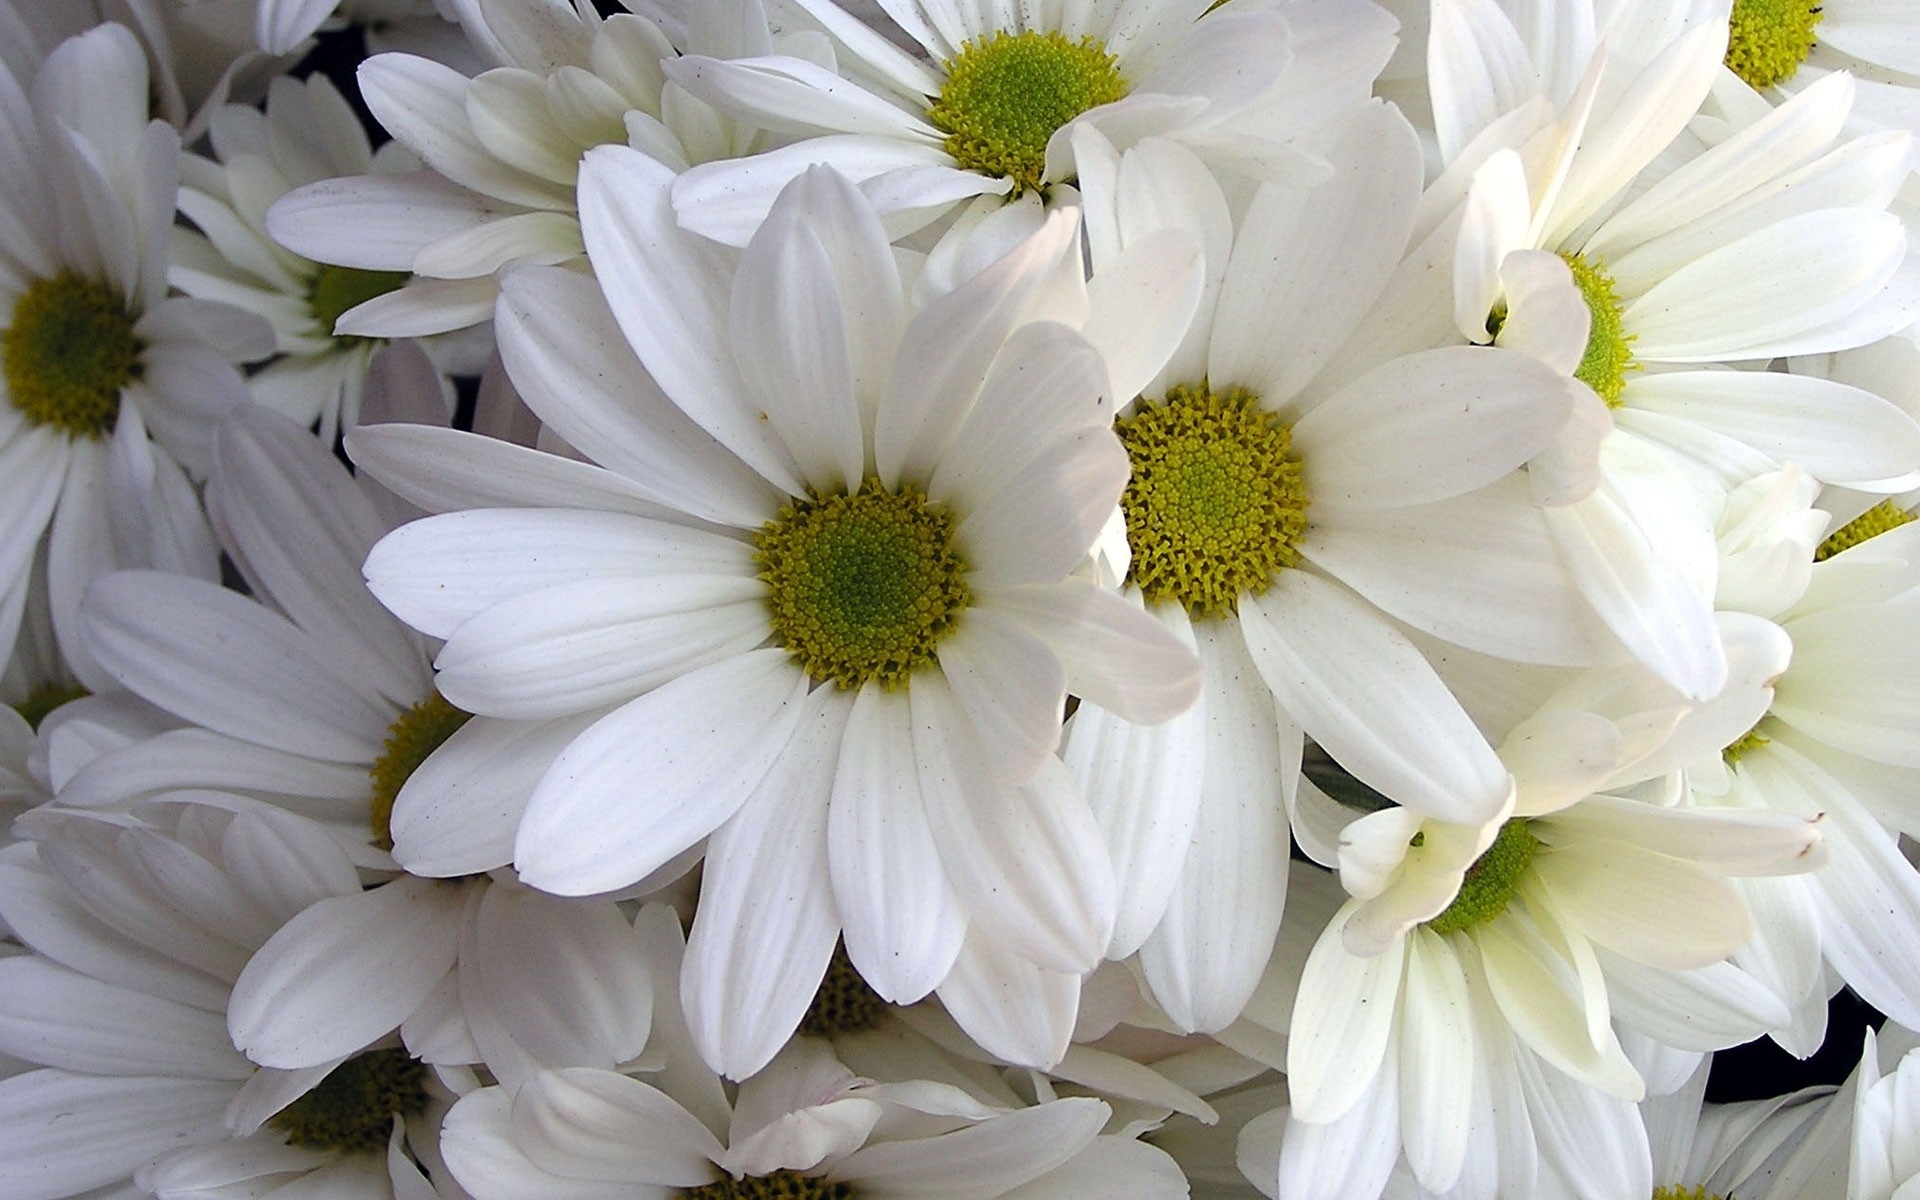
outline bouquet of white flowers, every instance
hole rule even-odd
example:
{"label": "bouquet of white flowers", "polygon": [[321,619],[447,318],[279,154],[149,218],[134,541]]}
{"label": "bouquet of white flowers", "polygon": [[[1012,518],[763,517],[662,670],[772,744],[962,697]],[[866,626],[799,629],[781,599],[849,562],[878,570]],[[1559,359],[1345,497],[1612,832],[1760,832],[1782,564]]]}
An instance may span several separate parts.
{"label": "bouquet of white flowers", "polygon": [[1901,0],[270,0],[0,0],[0,1200],[1226,1200],[1916,1200],[1920,1168],[1920,869],[1920,591],[1920,5]]}

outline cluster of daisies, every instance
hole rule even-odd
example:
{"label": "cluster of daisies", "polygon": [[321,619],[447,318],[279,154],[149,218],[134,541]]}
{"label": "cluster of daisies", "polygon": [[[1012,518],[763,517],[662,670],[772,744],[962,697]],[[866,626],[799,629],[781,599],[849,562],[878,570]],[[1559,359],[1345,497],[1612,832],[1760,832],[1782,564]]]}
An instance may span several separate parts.
{"label": "cluster of daisies", "polygon": [[[1228,1200],[1915,1200],[1920,1191],[1920,868],[1920,601],[1920,3],[1856,0],[0,0],[0,1196],[8,1200]],[[1739,1104],[1706,1101],[1714,1052],[1765,1038],[1802,1059],[1839,1040],[1847,1081]],[[368,50],[344,94],[307,56],[315,41]],[[1887,1021],[1828,1038],[1829,1001],[1847,988]]]}

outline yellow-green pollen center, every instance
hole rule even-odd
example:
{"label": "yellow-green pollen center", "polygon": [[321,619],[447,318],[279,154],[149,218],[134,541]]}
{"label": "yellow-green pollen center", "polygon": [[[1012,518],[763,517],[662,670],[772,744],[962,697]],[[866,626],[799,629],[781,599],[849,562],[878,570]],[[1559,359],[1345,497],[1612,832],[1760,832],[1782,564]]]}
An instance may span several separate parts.
{"label": "yellow-green pollen center", "polygon": [[65,685],[57,683],[49,683],[38,688],[12,707],[36,732],[47,716],[66,703],[82,698],[91,693],[80,685]]}
{"label": "yellow-green pollen center", "polygon": [[427,1100],[426,1067],[399,1049],[372,1050],[347,1060],[328,1074],[318,1085],[270,1119],[269,1125],[284,1135],[290,1146],[337,1151],[378,1151],[386,1147],[395,1115],[408,1118],[424,1110]]}
{"label": "yellow-green pollen center", "polygon": [[1439,934],[1449,934],[1469,929],[1491,920],[1504,912],[1539,845],[1522,818],[1504,823],[1490,846],[1467,870],[1458,894],[1445,910],[1426,923],[1426,927]]}
{"label": "yellow-green pollen center", "polygon": [[1755,89],[1768,87],[1792,77],[1810,53],[1815,43],[1814,30],[1824,15],[1820,5],[1803,0],[1734,0],[1731,11],[1729,40],[1724,64]]}
{"label": "yellow-green pollen center", "polygon": [[406,711],[390,726],[380,755],[371,766],[370,822],[376,845],[383,849],[392,849],[391,820],[393,806],[399,792],[418,766],[468,720],[470,714],[454,706],[435,692]]}
{"label": "yellow-green pollen center", "polygon": [[1128,90],[1114,56],[1090,36],[1075,41],[1056,31],[1002,32],[963,45],[957,55],[945,64],[948,78],[927,112],[928,122],[947,135],[945,147],[964,169],[1012,180],[1015,193],[1041,188],[1048,142],[1054,132],[1088,110],[1123,98]]}
{"label": "yellow-green pollen center", "polygon": [[1735,766],[1744,755],[1768,745],[1771,739],[1759,732],[1757,724],[1724,748],[1722,753],[1723,761],[1728,767]]}
{"label": "yellow-green pollen center", "polygon": [[1655,1189],[1650,1200],[1730,1200],[1730,1198],[1718,1193],[1708,1193],[1703,1186],[1664,1185]]}
{"label": "yellow-green pollen center", "polygon": [[119,293],[107,285],[67,271],[33,282],[15,303],[9,328],[0,337],[0,356],[10,401],[32,424],[57,428],[72,438],[102,438],[115,427],[122,389],[136,374],[141,345],[134,332],[134,318]]}
{"label": "yellow-green pollen center", "polygon": [[867,983],[854,967],[842,944],[836,948],[826,973],[799,1027],[801,1033],[825,1037],[863,1032],[878,1027],[884,1021],[888,1005]]}
{"label": "yellow-green pollen center", "polygon": [[1216,391],[1205,384],[1171,387],[1162,401],[1141,400],[1114,428],[1130,457],[1131,473],[1121,501],[1131,555],[1130,577],[1150,602],[1178,602],[1195,618],[1219,618],[1235,613],[1239,595],[1263,593],[1279,572],[1297,562],[1296,546],[1307,526],[1308,498],[1299,459],[1291,451],[1291,428],[1262,406],[1254,394],[1239,386]]}
{"label": "yellow-green pollen center", "polygon": [[955,546],[950,515],[910,486],[891,492],[871,478],[856,493],[792,500],[755,537],[755,561],[765,584],[773,638],[812,678],[852,689],[872,681],[892,690],[935,661],[938,644],[950,633],[971,600],[966,566]]}
{"label": "yellow-green pollen center", "polygon": [[1630,348],[1635,336],[1623,330],[1621,321],[1623,308],[1615,293],[1614,280],[1600,261],[1576,253],[1562,255],[1572,271],[1573,278],[1591,314],[1589,337],[1575,376],[1587,384],[1611,407],[1618,407],[1628,372],[1639,369]]}
{"label": "yellow-green pollen center", "polygon": [[681,1193],[683,1200],[857,1200],[858,1193],[849,1185],[806,1176],[793,1171],[783,1170],[769,1175],[736,1179],[727,1179],[686,1190]]}
{"label": "yellow-green pollen center", "polygon": [[341,315],[365,302],[399,289],[412,277],[407,272],[375,271],[323,264],[316,275],[308,295],[309,308],[320,334],[331,337]]}
{"label": "yellow-green pollen center", "polygon": [[1899,507],[1890,500],[1882,500],[1831,534],[1816,547],[1813,557],[1816,562],[1823,561],[1879,535],[1914,521],[1915,514]]}

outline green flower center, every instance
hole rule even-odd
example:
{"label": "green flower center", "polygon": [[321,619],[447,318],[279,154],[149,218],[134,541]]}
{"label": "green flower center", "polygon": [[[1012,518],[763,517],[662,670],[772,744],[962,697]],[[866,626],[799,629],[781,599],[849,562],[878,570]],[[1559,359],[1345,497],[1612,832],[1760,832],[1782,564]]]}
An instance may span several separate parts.
{"label": "green flower center", "polygon": [[1915,514],[1899,507],[1891,500],[1883,500],[1831,534],[1816,547],[1813,557],[1816,562],[1825,560],[1883,533],[1890,531],[1915,520]]}
{"label": "green flower center", "polygon": [[1614,281],[1601,262],[1576,254],[1562,254],[1572,271],[1574,280],[1591,314],[1589,339],[1574,377],[1586,383],[1611,407],[1618,407],[1628,371],[1639,369],[1631,350],[1634,335],[1623,330],[1621,322],[1623,307],[1616,296]]}
{"label": "green flower center", "polygon": [[1195,619],[1234,614],[1240,594],[1260,595],[1280,571],[1296,563],[1296,545],[1306,529],[1307,496],[1300,461],[1292,453],[1290,427],[1261,405],[1253,393],[1237,387],[1218,392],[1203,384],[1170,388],[1162,402],[1141,401],[1114,425],[1131,461],[1131,475],[1121,500],[1131,555],[1130,578],[1151,602],[1180,602]]}
{"label": "green flower center", "polygon": [[1769,744],[1771,739],[1759,732],[1757,722],[1755,727],[1749,730],[1724,748],[1722,754],[1724,764],[1732,768],[1746,754]]}
{"label": "green flower center", "polygon": [[948,78],[927,112],[928,122],[947,135],[945,147],[964,169],[1013,180],[1015,193],[1041,188],[1047,143],[1054,132],[1084,112],[1124,97],[1129,89],[1118,70],[1117,59],[1090,36],[1073,41],[1057,31],[1010,33],[1002,30],[991,37],[965,43],[956,57],[945,64]]}
{"label": "green flower center", "polygon": [[1664,1185],[1655,1189],[1650,1200],[1729,1200],[1729,1198],[1717,1193],[1708,1193],[1703,1186]]}
{"label": "green flower center", "polygon": [[954,546],[950,516],[911,487],[891,492],[871,478],[855,493],[791,501],[755,537],[755,561],[768,588],[770,622],[775,640],[812,678],[852,689],[874,680],[890,690],[936,659],[937,644],[950,633],[971,599],[966,567]]}
{"label": "green flower center", "polygon": [[1450,934],[1472,928],[1495,918],[1505,910],[1539,845],[1522,818],[1505,822],[1492,844],[1467,870],[1458,894],[1445,910],[1426,923],[1426,927],[1439,934]]}
{"label": "green flower center", "polygon": [[379,848],[390,850],[393,845],[390,826],[393,807],[399,791],[421,763],[469,719],[470,714],[456,707],[434,692],[404,713],[390,726],[380,755],[371,766],[370,824]]}
{"label": "green flower center", "polygon": [[395,1116],[409,1117],[424,1110],[427,1100],[425,1066],[399,1049],[382,1049],[361,1054],[337,1066],[318,1085],[270,1119],[269,1125],[285,1135],[288,1144],[304,1148],[343,1151],[379,1151],[386,1146]]}
{"label": "green flower center", "polygon": [[375,271],[322,264],[308,294],[309,308],[320,334],[331,337],[341,315],[362,303],[399,289],[412,277],[406,272]]}
{"label": "green flower center", "polygon": [[49,683],[38,688],[13,707],[16,712],[25,719],[31,728],[37,731],[45,718],[62,705],[89,695],[89,690],[79,685],[65,685],[57,683]]}
{"label": "green flower center", "polygon": [[122,389],[135,375],[141,345],[134,333],[134,318],[115,289],[65,270],[56,276],[35,280],[16,302],[8,329],[0,337],[0,351],[8,393],[15,407],[33,424],[58,428],[73,438],[102,438],[115,427]]}
{"label": "green flower center", "polygon": [[766,1176],[755,1176],[737,1180],[727,1179],[686,1190],[681,1193],[683,1200],[857,1200],[857,1192],[849,1185],[806,1176],[792,1171],[782,1170]]}
{"label": "green flower center", "polygon": [[1726,66],[1755,89],[1768,87],[1792,77],[1816,44],[1813,31],[1823,16],[1821,5],[1803,0],[1734,0],[1731,12],[1730,36],[1724,61]]}
{"label": "green flower center", "polygon": [[884,1021],[888,1003],[867,984],[853,966],[842,944],[836,948],[826,973],[799,1027],[801,1033],[825,1037],[863,1032],[878,1027]]}

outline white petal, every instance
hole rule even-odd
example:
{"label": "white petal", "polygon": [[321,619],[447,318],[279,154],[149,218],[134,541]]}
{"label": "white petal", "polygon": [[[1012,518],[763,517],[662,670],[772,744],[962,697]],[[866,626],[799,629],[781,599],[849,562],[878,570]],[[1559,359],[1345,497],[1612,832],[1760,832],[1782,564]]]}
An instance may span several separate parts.
{"label": "white petal", "polygon": [[1010,785],[991,761],[999,749],[982,744],[943,678],[929,672],[914,681],[910,691],[915,751],[928,819],[951,883],[982,932],[1039,965],[1074,972],[1091,969],[1110,935],[1115,902],[1112,868],[1086,805],[1059,760],[1048,758],[1028,784]]}
{"label": "white petal", "polygon": [[481,197],[431,171],[391,175],[370,175],[325,180],[299,188],[277,201],[267,214],[267,229],[277,242],[306,258],[319,258],[358,269],[410,271],[417,251],[442,237],[480,227],[497,216]]}
{"label": "white petal", "polygon": [[236,1089],[229,1083],[188,1079],[99,1077],[49,1070],[30,1072],[0,1081],[0,1187],[11,1200],[58,1200],[126,1179],[145,1161],[182,1144],[208,1143],[226,1136],[220,1115]]}
{"label": "white petal", "polygon": [[126,572],[103,580],[90,589],[84,608],[92,644],[116,679],[145,698],[213,730],[260,745],[317,758],[371,763],[378,755],[394,710],[343,678],[321,642],[260,605],[198,580],[155,572]]}
{"label": "white petal", "polygon": [[992,1200],[1062,1164],[1092,1141],[1111,1111],[1103,1101],[1085,1097],[1056,1100],[994,1117],[938,1137],[871,1143],[836,1164],[828,1177],[849,1182],[858,1193],[886,1197],[924,1197],[942,1200]]}
{"label": "white petal", "polygon": [[941,1003],[973,1042],[1002,1061],[1044,1070],[1053,1066],[1068,1052],[1081,994],[1080,976],[1039,967],[996,944],[990,937],[970,936],[937,991]]}
{"label": "white petal", "polygon": [[596,1181],[555,1174],[539,1166],[518,1144],[510,1113],[511,1100],[505,1088],[489,1087],[469,1093],[454,1105],[443,1122],[442,1147],[451,1174],[479,1200],[634,1200],[636,1185],[630,1180]]}
{"label": "white petal", "polygon": [[557,758],[530,798],[515,845],[515,864],[528,884],[562,895],[587,895],[633,884],[711,832],[747,799],[788,744],[797,721],[807,679],[780,649],[766,649],[717,663],[683,676],[615,710],[573,741]]}
{"label": "white petal", "polygon": [[710,838],[703,868],[699,902],[682,970],[680,992],[687,1023],[705,1061],[731,1079],[745,1079],[764,1067],[795,1032],[820,985],[841,929],[827,867],[828,802],[851,705],[834,687],[823,685],[807,697],[793,741],[751,797]]}
{"label": "white petal", "polygon": [[522,887],[497,882],[485,889],[462,933],[458,978],[459,993],[472,1035],[489,1068],[507,1086],[518,1086],[540,1067],[589,1066],[610,1069],[638,1056],[648,1038],[654,1000],[643,946],[620,910],[609,901],[556,899]]}
{"label": "white petal", "polygon": [[1058,583],[1090,552],[1123,490],[1129,470],[1126,452],[1108,429],[1088,429],[1046,444],[986,503],[965,514],[953,532],[979,586]]}
{"label": "white petal", "polygon": [[1409,1162],[1426,1187],[1443,1190],[1452,1187],[1462,1169],[1468,1148],[1475,1069],[1469,993],[1457,956],[1442,938],[1422,928],[1410,932],[1404,1001],[1405,1011],[1400,1040],[1401,1122]]}
{"label": "white petal", "polygon": [[0,986],[7,998],[0,1006],[0,1050],[26,1061],[97,1075],[144,1075],[213,1080],[245,1080],[253,1067],[233,1049],[219,1014],[96,980],[35,956],[0,958]]}
{"label": "white petal", "polygon": [[1398,1007],[1406,951],[1404,939],[1398,939],[1380,956],[1360,957],[1345,950],[1338,929],[1353,906],[1349,903],[1317,941],[1305,965],[1288,1040],[1287,1075],[1296,1119],[1321,1124],[1338,1119],[1365,1096],[1385,1058]]}
{"label": "white petal", "polygon": [[259,949],[236,982],[227,1020],[236,1045],[257,1062],[283,1068],[306,1067],[352,1054],[398,1026],[423,1001],[453,965],[468,890],[428,880],[403,878],[363,893],[326,900],[304,911]]}
{"label": "white petal", "polygon": [[835,902],[843,922],[847,954],[860,974],[883,998],[901,1005],[919,1000],[946,976],[961,948],[968,920],[947,879],[928,823],[913,754],[911,718],[907,695],[867,685],[854,698],[833,783],[828,819],[828,855]]}
{"label": "white petal", "polygon": [[1443,820],[1470,825],[1489,818],[1505,804],[1512,782],[1490,747],[1428,663],[1407,639],[1345,590],[1305,571],[1287,570],[1260,598],[1241,597],[1240,618],[1252,659],[1284,711],[1355,776],[1397,801]]}
{"label": "white petal", "polygon": [[534,1163],[574,1178],[691,1187],[710,1181],[718,1174],[712,1165],[721,1149],[707,1130],[670,1097],[643,1082],[610,1071],[577,1069],[543,1072],[518,1091],[511,1104],[515,1139]]}

